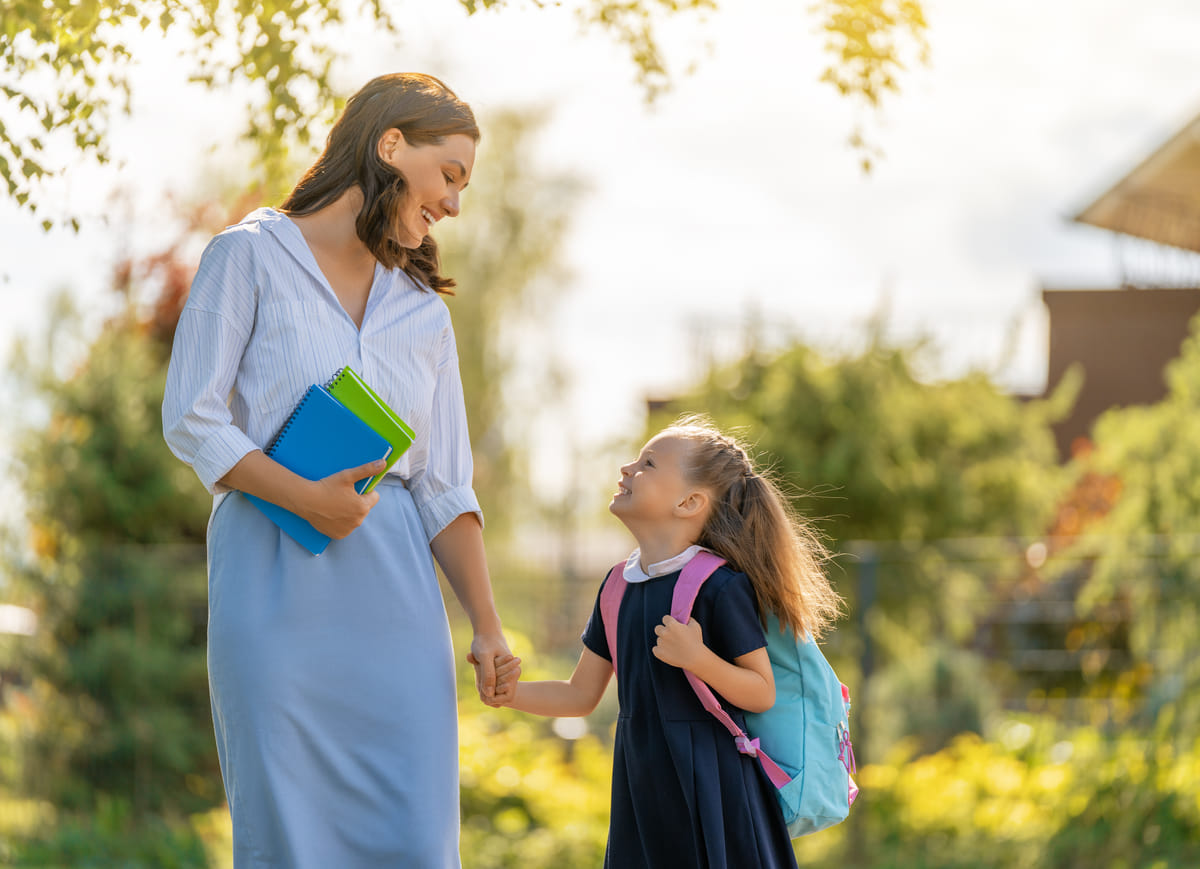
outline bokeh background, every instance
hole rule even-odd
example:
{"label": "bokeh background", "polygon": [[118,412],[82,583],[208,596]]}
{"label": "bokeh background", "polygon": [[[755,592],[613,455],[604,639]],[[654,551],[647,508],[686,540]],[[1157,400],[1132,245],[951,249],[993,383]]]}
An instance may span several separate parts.
{"label": "bokeh background", "polygon": [[[898,0],[664,2],[391,0],[373,3],[10,2],[3,3],[0,198],[0,527],[0,863],[22,866],[228,866],[229,828],[213,743],[204,665],[206,492],[161,443],[159,409],[173,326],[206,239],[260,204],[277,204],[319,148],[341,101],[373,75],[405,68],[436,73],[475,107],[485,133],[461,217],[437,233],[459,294],[448,301],[458,334],[493,581],[506,627],[530,677],[565,678],[601,577],[633,544],[605,510],[620,466],[650,433],[684,412],[705,412],[752,443],[838,554],[830,570],[848,610],[824,649],[850,690],[861,796],[845,824],[796,842],[803,867],[1188,867],[1200,865],[1200,668],[1193,659],[1200,631],[1200,344],[1189,323],[1200,306],[1200,9],[1190,0],[1017,0],[1007,4]],[[546,721],[480,706],[460,671],[464,867],[598,867],[606,834],[614,696],[586,720]],[[447,594],[456,642],[464,652],[470,632]]]}

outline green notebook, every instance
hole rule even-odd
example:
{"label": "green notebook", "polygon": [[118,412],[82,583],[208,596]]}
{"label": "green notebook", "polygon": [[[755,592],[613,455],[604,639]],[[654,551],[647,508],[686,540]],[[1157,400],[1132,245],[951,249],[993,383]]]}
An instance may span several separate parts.
{"label": "green notebook", "polygon": [[340,369],[326,387],[330,394],[362,420],[392,446],[384,471],[372,478],[363,491],[364,494],[371,491],[416,438],[413,430],[389,407],[357,373],[347,366]]}

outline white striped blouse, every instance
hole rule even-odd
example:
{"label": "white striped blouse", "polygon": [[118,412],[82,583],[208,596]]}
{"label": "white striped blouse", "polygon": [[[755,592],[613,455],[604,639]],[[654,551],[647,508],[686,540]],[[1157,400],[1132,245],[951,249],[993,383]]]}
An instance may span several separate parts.
{"label": "white striped blouse", "polygon": [[165,439],[174,454],[192,467],[210,492],[219,497],[229,489],[218,482],[245,455],[268,444],[311,384],[327,382],[341,366],[352,366],[413,429],[417,438],[389,473],[407,481],[429,540],[460,514],[473,512],[483,518],[472,485],[473,468],[456,346],[448,311],[442,299],[400,271],[377,264],[361,328],[356,327],[323,275],[297,225],[275,209],[260,208],[212,239],[204,253],[176,330],[162,410]]}

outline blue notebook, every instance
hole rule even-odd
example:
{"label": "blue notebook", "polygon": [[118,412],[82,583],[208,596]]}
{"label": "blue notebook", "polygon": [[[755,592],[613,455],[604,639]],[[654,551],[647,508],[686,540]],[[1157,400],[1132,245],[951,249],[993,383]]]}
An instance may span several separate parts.
{"label": "blue notebook", "polygon": [[[362,465],[388,456],[393,448],[389,443],[321,386],[314,384],[308,390],[274,439],[264,452],[276,461],[306,479],[317,480],[346,469]],[[244,496],[285,532],[315,555],[321,554],[330,542],[330,538],[313,527],[310,523],[291,511],[244,492]],[[354,485],[361,494],[372,478],[365,477]]]}

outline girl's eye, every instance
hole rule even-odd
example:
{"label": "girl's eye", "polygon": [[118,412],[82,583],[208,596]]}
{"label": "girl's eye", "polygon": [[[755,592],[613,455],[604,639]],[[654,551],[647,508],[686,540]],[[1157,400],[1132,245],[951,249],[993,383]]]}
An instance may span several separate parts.
{"label": "girl's eye", "polygon": [[449,184],[453,184],[454,180],[449,174],[443,172],[445,181]]}

